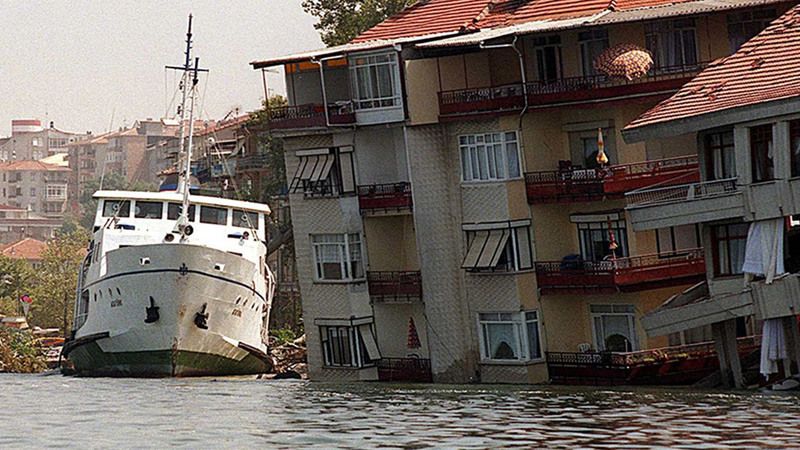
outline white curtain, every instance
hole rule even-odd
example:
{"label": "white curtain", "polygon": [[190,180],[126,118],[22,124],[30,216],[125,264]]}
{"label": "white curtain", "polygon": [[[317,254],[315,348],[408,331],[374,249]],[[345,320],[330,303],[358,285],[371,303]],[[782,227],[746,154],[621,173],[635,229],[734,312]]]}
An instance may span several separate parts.
{"label": "white curtain", "polygon": [[766,376],[778,372],[777,362],[787,358],[787,353],[784,332],[781,318],[769,319],[763,321],[761,349],[760,373]]}
{"label": "white curtain", "polygon": [[784,229],[783,219],[777,219],[753,222],[749,229],[746,246],[745,259],[742,270],[746,275],[762,275],[766,277],[766,283],[771,284],[775,276],[785,273],[783,261],[784,257],[783,247]]}

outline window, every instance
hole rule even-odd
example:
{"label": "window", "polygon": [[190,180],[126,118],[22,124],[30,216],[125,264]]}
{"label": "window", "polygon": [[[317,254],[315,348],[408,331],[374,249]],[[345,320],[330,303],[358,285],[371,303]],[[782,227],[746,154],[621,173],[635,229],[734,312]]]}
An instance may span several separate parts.
{"label": "window", "polygon": [[30,190],[30,197],[36,197],[37,193],[36,189],[35,187],[31,187]]}
{"label": "window", "polygon": [[699,228],[695,225],[685,225],[675,227],[663,228],[655,230],[656,236],[657,251],[660,255],[665,254],[670,256],[681,253],[682,250],[689,250],[699,248]]}
{"label": "window", "polygon": [[296,155],[300,160],[290,186],[290,193],[302,192],[308,197],[333,197],[345,194],[351,194],[355,192],[355,171],[352,147],[331,147],[333,148],[302,150],[297,151]]}
{"label": "window", "polygon": [[130,217],[130,200],[105,200],[103,207],[103,217]]}
{"label": "window", "polygon": [[396,53],[383,54],[355,57],[351,58],[349,62],[351,74],[352,90],[354,97],[354,105],[356,109],[369,109],[401,106],[401,100],[399,82],[399,68]]}
{"label": "window", "polygon": [[728,275],[738,275],[743,273],[742,269],[744,262],[747,237],[749,226],[743,222],[739,224],[722,225],[712,227],[713,250],[715,275],[721,276]]}
{"label": "window", "polygon": [[527,312],[503,312],[479,313],[479,332],[481,344],[481,356],[483,360],[504,361],[526,361],[537,360],[542,358],[538,312],[534,311]]}
{"label": "window", "polygon": [[735,52],[746,42],[766,28],[770,22],[777,17],[776,9],[768,9],[746,10],[727,14],[727,27],[731,53]]}
{"label": "window", "polygon": [[638,341],[635,329],[635,305],[590,305],[591,316],[593,325],[593,332],[595,348],[599,351],[620,352],[629,352],[638,350]]}
{"label": "window", "polygon": [[66,199],[66,186],[60,185],[47,185],[46,190],[46,195],[47,199],[55,199],[59,200]]}
{"label": "window", "polygon": [[465,228],[467,244],[467,253],[462,264],[463,268],[471,272],[507,272],[531,269],[533,265],[532,250],[530,235],[530,221],[522,221],[524,225],[520,223],[506,224],[504,228],[482,229],[486,225],[467,226],[472,229]]}
{"label": "window", "polygon": [[459,136],[459,144],[461,156],[462,172],[462,180],[466,182],[473,181],[503,180],[521,177],[521,172],[517,132],[504,132],[502,133],[494,133]]}
{"label": "window", "polygon": [[789,123],[790,127],[790,138],[791,160],[791,176],[796,177],[800,176],[800,120],[794,120]]}
{"label": "window", "polygon": [[325,367],[363,367],[381,358],[372,329],[372,322],[358,325],[338,326],[329,325],[320,327],[320,333]]}
{"label": "window", "polygon": [[710,180],[718,180],[731,178],[735,178],[737,174],[735,162],[735,151],[733,134],[732,130],[723,132],[712,133],[705,136],[705,147],[707,178]]}
{"label": "window", "polygon": [[612,255],[612,251],[610,247],[612,233],[618,247],[614,250],[615,257],[628,257],[628,251],[626,225],[624,219],[620,219],[620,214],[614,213],[615,219],[603,221],[589,221],[577,223],[579,238],[581,256],[584,261],[601,261]]}
{"label": "window", "polygon": [[696,65],[698,61],[696,39],[695,20],[691,18],[645,24],[646,46],[653,56],[656,71],[680,71]]}
{"label": "window", "polygon": [[251,228],[258,229],[259,225],[259,214],[255,212],[241,210],[237,210],[233,209],[233,226],[236,227],[247,228]]}
{"label": "window", "polygon": [[353,233],[349,234],[323,234],[311,236],[316,269],[316,280],[331,280],[350,281],[364,279],[364,273],[361,240],[359,234]]}
{"label": "window", "polygon": [[[176,220],[179,218],[182,208],[182,204],[176,203],[168,203],[167,218],[169,220]],[[189,205],[188,219],[192,223],[195,219],[195,205]]]}
{"label": "window", "polygon": [[771,124],[759,126],[750,128],[750,148],[752,171],[752,182],[770,181],[774,179],[774,172],[772,126]]}
{"label": "window", "polygon": [[600,54],[608,48],[609,44],[608,34],[607,30],[598,29],[578,33],[579,38],[583,75],[587,76],[598,75],[594,67],[594,62]]}
{"label": "window", "polygon": [[534,44],[537,66],[538,80],[544,82],[550,82],[560,80],[562,77],[561,40],[560,36],[554,35],[555,36],[538,37],[534,39]]}
{"label": "window", "polygon": [[226,208],[222,208],[206,206],[200,206],[200,222],[202,223],[222,225],[227,225],[227,219],[228,211]]}
{"label": "window", "polygon": [[39,138],[38,137],[34,137],[31,142],[32,144],[32,146],[37,147],[41,146],[41,142]]}
{"label": "window", "polygon": [[157,219],[161,219],[163,210],[163,202],[136,201],[134,208],[134,218]]}

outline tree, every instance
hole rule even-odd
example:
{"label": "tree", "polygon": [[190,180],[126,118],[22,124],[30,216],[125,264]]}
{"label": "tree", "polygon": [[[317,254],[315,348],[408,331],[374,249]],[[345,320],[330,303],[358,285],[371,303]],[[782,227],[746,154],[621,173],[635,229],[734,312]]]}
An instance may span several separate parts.
{"label": "tree", "polygon": [[88,231],[81,227],[71,232],[65,233],[58,233],[55,238],[49,241],[42,257],[42,262],[37,271],[36,285],[33,289],[32,296],[34,301],[31,308],[31,322],[42,327],[68,327],[71,321],[73,304],[77,286],[78,275],[81,265],[86,253],[87,244],[90,237]]}
{"label": "tree", "polygon": [[304,0],[302,6],[306,12],[318,18],[319,22],[314,25],[321,35],[323,42],[329,46],[340,45],[348,42],[363,32],[414,3],[418,0]]}
{"label": "tree", "polygon": [[[278,95],[274,95],[269,98],[268,103],[264,102],[261,109],[251,114],[247,127],[257,133],[257,152],[266,157],[266,164],[269,174],[268,180],[262,181],[263,191],[259,193],[257,201],[266,201],[275,196],[285,194],[287,185],[284,155],[283,142],[279,139],[274,138],[269,131],[268,123],[269,117],[269,109],[284,106],[288,103],[285,97]],[[257,197],[256,193],[251,193],[251,198]]]}
{"label": "tree", "polygon": [[35,273],[30,265],[26,260],[20,259],[10,258],[4,255],[0,255],[0,314],[9,315],[18,315],[20,310],[19,297],[24,294],[31,294],[31,290],[35,284]]}

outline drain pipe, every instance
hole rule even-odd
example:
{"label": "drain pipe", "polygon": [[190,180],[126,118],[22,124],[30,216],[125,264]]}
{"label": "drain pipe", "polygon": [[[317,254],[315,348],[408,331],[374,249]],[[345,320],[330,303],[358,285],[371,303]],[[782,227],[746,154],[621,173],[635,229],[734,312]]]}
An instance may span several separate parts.
{"label": "drain pipe", "polygon": [[485,44],[485,41],[480,42],[479,49],[486,50],[508,48],[512,49],[518,55],[519,66],[522,84],[522,88],[524,103],[523,108],[518,117],[518,123],[517,127],[518,133],[518,140],[523,166],[525,168],[525,148],[522,127],[523,118],[529,109],[528,87],[523,54],[517,47],[518,36],[515,35],[513,41],[508,44],[493,44],[489,45]]}
{"label": "drain pipe", "polygon": [[323,108],[327,127],[349,127],[352,125],[340,124],[331,124],[329,115],[327,95],[325,87],[324,62],[327,61],[342,58],[342,55],[337,55],[320,58],[312,57],[310,61],[315,64],[318,65],[320,77],[323,102]]}

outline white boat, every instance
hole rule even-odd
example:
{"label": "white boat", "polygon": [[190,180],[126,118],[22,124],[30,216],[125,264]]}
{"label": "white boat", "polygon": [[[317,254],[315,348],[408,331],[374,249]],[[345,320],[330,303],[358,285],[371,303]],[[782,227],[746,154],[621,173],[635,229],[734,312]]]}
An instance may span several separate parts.
{"label": "white boat", "polygon": [[190,173],[195,87],[197,83],[197,61],[191,59],[191,15],[183,81],[183,107],[188,94],[191,107],[181,109],[181,124],[188,123],[188,140],[182,125],[181,134],[183,168],[177,190],[158,192],[98,191],[94,195],[98,202],[90,248],[79,275],[72,334],[62,350],[78,375],[164,377],[253,374],[268,372],[271,368],[266,343],[274,280],[267,265],[266,224],[269,207],[263,204],[190,194]]}

